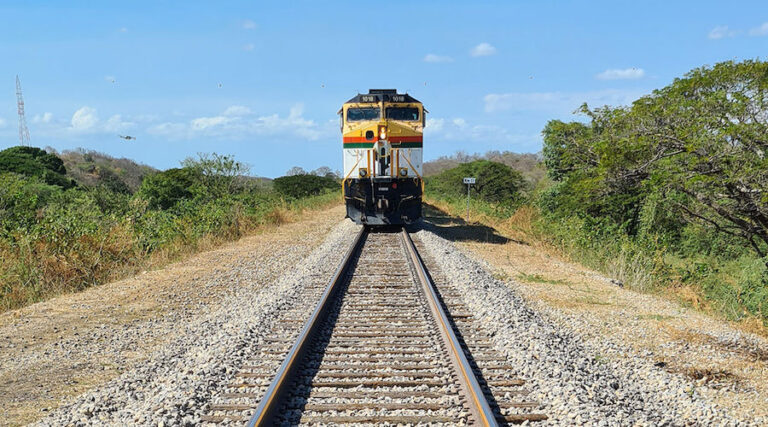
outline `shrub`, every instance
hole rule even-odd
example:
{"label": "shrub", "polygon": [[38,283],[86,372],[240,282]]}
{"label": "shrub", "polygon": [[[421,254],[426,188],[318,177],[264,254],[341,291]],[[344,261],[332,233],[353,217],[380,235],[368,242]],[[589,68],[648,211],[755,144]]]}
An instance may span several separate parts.
{"label": "shrub", "polygon": [[520,202],[522,193],[526,186],[523,176],[517,171],[503,164],[485,160],[479,160],[463,164],[445,171],[435,176],[427,178],[427,185],[432,193],[450,197],[460,197],[466,194],[467,189],[463,181],[464,177],[477,177],[473,190],[482,200],[493,203],[510,206]]}
{"label": "shrub", "polygon": [[200,183],[202,176],[199,171],[191,168],[174,168],[145,177],[137,193],[141,197],[145,198],[148,202],[150,208],[168,209],[183,199],[191,198],[194,193],[192,188]]}
{"label": "shrub", "polygon": [[46,183],[50,185],[56,185],[66,189],[75,186],[74,182],[66,177],[66,170],[62,160],[56,156],[36,147],[16,146],[0,151],[0,172],[13,172],[26,176],[39,178]]}
{"label": "shrub", "polygon": [[331,177],[310,175],[304,175],[295,175],[276,178],[273,182],[274,189],[280,194],[287,197],[298,199],[315,195],[318,195],[331,190],[340,190],[340,183],[335,179]]}

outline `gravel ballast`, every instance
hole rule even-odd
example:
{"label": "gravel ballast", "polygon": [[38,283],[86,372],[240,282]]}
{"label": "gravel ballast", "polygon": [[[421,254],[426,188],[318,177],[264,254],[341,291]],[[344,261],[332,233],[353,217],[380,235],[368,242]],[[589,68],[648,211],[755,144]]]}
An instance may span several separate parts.
{"label": "gravel ballast", "polygon": [[[296,250],[309,241],[297,236],[295,244],[279,243],[260,255],[260,265],[251,265],[252,258],[241,258],[216,268],[205,267],[205,275],[195,276],[195,293],[184,294],[185,309],[168,311],[168,317],[133,323],[123,321],[112,324],[99,320],[101,326],[88,330],[88,334],[69,334],[51,346],[20,351],[17,341],[2,354],[3,365],[36,366],[47,360],[84,359],[89,352],[100,358],[114,354],[117,367],[142,337],[166,340],[112,379],[90,386],[82,379],[84,390],[68,400],[36,424],[40,425],[199,425],[210,404],[216,401],[223,388],[275,332],[274,324],[301,300],[308,287],[323,285],[332,274],[359,228],[348,220],[323,219],[326,229],[313,235],[313,250]],[[440,228],[425,222],[412,236],[429,260],[428,267],[461,292],[461,298],[497,351],[501,352],[515,369],[511,374],[525,380],[529,398],[542,404],[538,411],[550,417],[544,425],[765,425],[768,420],[727,409],[712,397],[724,391],[736,397],[751,395],[750,401],[766,401],[759,388],[739,390],[739,384],[729,383],[725,389],[714,389],[657,362],[662,350],[686,359],[687,343],[676,347],[665,345],[642,355],[627,342],[635,329],[624,327],[626,334],[605,333],[588,317],[548,306],[544,300],[531,299],[525,284],[496,274],[487,254],[480,258],[462,244],[443,239]],[[721,352],[721,347],[754,358],[763,354],[763,341],[746,339],[744,334],[711,329],[722,345],[711,350]],[[43,316],[19,319],[26,324],[45,322]],[[89,366],[77,378],[87,378],[91,368],[86,359],[79,363]],[[266,279],[262,270],[266,268],[280,273]],[[652,296],[637,294],[630,297],[649,302]],[[26,371],[9,369],[6,377]],[[49,386],[35,378],[34,387]],[[306,315],[315,306],[306,303]],[[18,327],[9,322],[5,328]]]}
{"label": "gravel ballast", "polygon": [[[311,275],[330,277],[359,228],[347,220],[335,226],[323,243],[306,258],[285,266],[285,274],[272,284],[256,292],[246,288],[236,291],[223,302],[218,309],[185,323],[177,324],[184,331],[177,339],[152,355],[147,361],[104,385],[82,395],[37,424],[54,426],[71,424],[150,425],[196,425],[214,391],[234,373],[270,330],[275,319]],[[248,280],[253,271],[243,269],[240,280]]]}
{"label": "gravel ballast", "polygon": [[547,423],[554,425],[573,424],[616,425],[676,425],[699,424],[736,425],[761,425],[765,420],[737,420],[703,398],[696,390],[696,385],[682,376],[668,373],[646,358],[632,357],[627,349],[608,340],[586,342],[580,337],[579,323],[575,322],[572,327],[563,327],[535,310],[507,284],[493,277],[487,264],[468,256],[450,242],[437,235],[432,225],[427,225],[413,236],[420,241],[451,283],[463,290],[465,303],[478,319],[498,349],[507,356],[512,365],[517,366],[517,375],[526,380],[531,392],[530,397],[542,403],[542,411],[550,417]]}

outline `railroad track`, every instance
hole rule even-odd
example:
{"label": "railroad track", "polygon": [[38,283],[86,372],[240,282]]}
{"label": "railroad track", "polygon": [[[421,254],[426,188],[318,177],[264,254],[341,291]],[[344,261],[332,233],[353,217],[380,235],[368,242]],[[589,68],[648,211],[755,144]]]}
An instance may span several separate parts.
{"label": "railroad track", "polygon": [[277,325],[270,341],[264,343],[257,355],[235,375],[235,381],[226,385],[201,421],[212,423],[244,423],[253,426],[309,424],[367,424],[494,425],[547,419],[545,415],[533,412],[540,405],[525,399],[524,381],[509,374],[512,368],[482,332],[482,327],[465,308],[456,289],[445,286],[436,288],[411,238],[405,230],[372,232],[362,228],[327,287],[309,286],[300,301],[319,301],[307,320],[301,318],[301,307],[294,306]]}

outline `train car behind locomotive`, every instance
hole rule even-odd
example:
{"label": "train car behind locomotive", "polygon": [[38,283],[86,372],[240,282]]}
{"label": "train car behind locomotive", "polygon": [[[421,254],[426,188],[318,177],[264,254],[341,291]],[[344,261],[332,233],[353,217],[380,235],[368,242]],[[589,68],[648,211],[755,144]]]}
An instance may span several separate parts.
{"label": "train car behind locomotive", "polygon": [[339,112],[343,137],[343,162],[344,168],[343,191],[348,217],[358,224],[379,225],[412,223],[421,217],[423,186],[422,172],[423,138],[426,111],[421,102],[406,94],[399,94],[393,89],[371,89],[368,94],[359,94],[345,103]]}

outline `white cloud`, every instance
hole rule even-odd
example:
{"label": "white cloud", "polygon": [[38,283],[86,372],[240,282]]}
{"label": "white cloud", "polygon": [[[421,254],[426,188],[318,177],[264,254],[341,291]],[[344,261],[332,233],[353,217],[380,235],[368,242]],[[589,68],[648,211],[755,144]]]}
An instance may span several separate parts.
{"label": "white cloud", "polygon": [[245,51],[253,51],[255,47],[256,46],[252,43],[248,43],[248,44],[243,45],[242,49]]}
{"label": "white cloud", "polygon": [[252,30],[256,28],[257,26],[255,22],[251,20],[247,19],[242,22],[242,27],[243,29]]}
{"label": "white cloud", "polygon": [[202,117],[194,119],[190,122],[192,129],[197,131],[211,128],[228,123],[236,119],[228,117],[222,116],[215,116],[213,117]]}
{"label": "white cloud", "polygon": [[733,37],[737,35],[737,31],[730,30],[728,26],[717,26],[711,30],[708,34],[708,38],[713,40],[720,39],[727,37]]}
{"label": "white cloud", "polygon": [[641,68],[631,67],[633,68],[619,69],[609,69],[602,72],[596,75],[596,78],[602,80],[609,80],[632,79],[639,79],[645,76],[645,71]]}
{"label": "white cloud", "polygon": [[170,136],[175,136],[180,137],[188,131],[188,127],[186,123],[181,123],[165,122],[151,127],[148,129],[148,133],[157,135]]}
{"label": "white cloud", "polygon": [[114,83],[116,82],[116,77],[109,75],[108,75],[104,77],[105,82]]}
{"label": "white cloud", "polygon": [[97,110],[87,106],[83,106],[74,113],[71,119],[68,130],[80,133],[111,133],[126,130],[134,127],[135,123],[123,120],[120,114],[113,115],[105,121],[101,121],[98,116]]}
{"label": "white cloud", "polygon": [[424,62],[433,63],[440,63],[453,62],[452,58],[448,56],[443,56],[431,53],[426,55],[423,59]]}
{"label": "white cloud", "polygon": [[467,126],[465,119],[461,118],[456,118],[452,120],[452,124],[460,128],[463,128]]}
{"label": "white cloud", "polygon": [[445,126],[445,119],[428,117],[426,121],[425,132],[429,131],[430,132],[439,132],[443,130]]}
{"label": "white cloud", "polygon": [[123,33],[128,32],[128,29],[125,27],[120,27],[118,31]]}
{"label": "white cloud", "polygon": [[222,115],[227,116],[240,116],[247,115],[251,113],[250,109],[244,106],[237,105],[233,105],[224,110]]}
{"label": "white cloud", "polygon": [[40,123],[48,123],[51,121],[52,117],[52,113],[48,112],[46,112],[42,115],[35,115],[32,120],[32,122],[37,124]]}
{"label": "white cloud", "polygon": [[483,42],[472,48],[470,52],[471,56],[475,57],[486,56],[494,55],[497,51],[495,47],[489,44],[490,43]]}
{"label": "white cloud", "polygon": [[121,115],[117,114],[110,117],[103,125],[101,129],[107,132],[116,132],[125,130],[130,128],[134,126],[134,123],[128,122],[122,120]]}
{"label": "white cloud", "polygon": [[592,106],[613,105],[629,105],[645,93],[641,90],[624,90],[608,89],[599,91],[583,92],[542,92],[520,93],[488,94],[484,98],[486,112],[512,111],[517,112],[542,111],[552,114],[566,114],[572,112],[585,102]]}
{"label": "white cloud", "polygon": [[2,128],[6,127],[7,123],[6,119],[0,118],[0,128]]}
{"label": "white cloud", "polygon": [[442,118],[428,118],[424,133],[431,141],[454,141],[488,143],[488,142],[508,144],[512,144],[527,148],[534,145],[541,139],[539,133],[531,135],[514,133],[501,126],[495,125],[470,124],[463,118],[454,118],[450,119]]}
{"label": "white cloud", "polygon": [[97,124],[98,120],[97,114],[95,109],[85,106],[76,111],[73,115],[71,121],[71,128],[74,130],[83,131],[91,129]]}
{"label": "white cloud", "polygon": [[753,28],[748,33],[752,36],[768,36],[768,22],[764,22],[761,26]]}
{"label": "white cloud", "polygon": [[276,114],[256,116],[247,107],[239,106],[231,106],[217,116],[194,118],[187,122],[176,123],[168,122],[153,126],[148,129],[149,133],[175,139],[190,139],[202,136],[207,136],[231,139],[239,139],[262,136],[299,137],[304,139],[313,140],[334,135],[336,131],[337,121],[332,120],[319,124],[303,117],[303,104],[294,104],[286,117]]}

